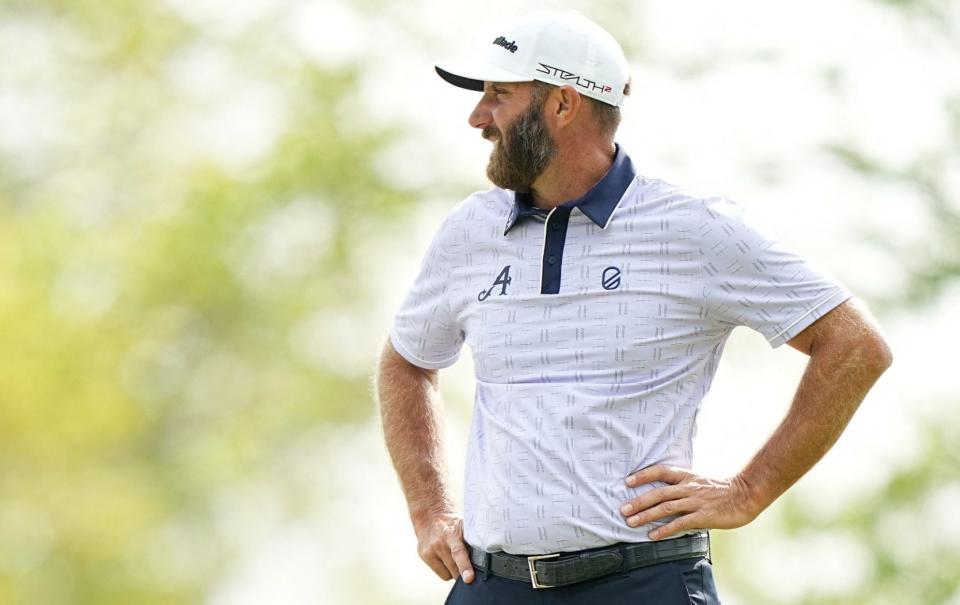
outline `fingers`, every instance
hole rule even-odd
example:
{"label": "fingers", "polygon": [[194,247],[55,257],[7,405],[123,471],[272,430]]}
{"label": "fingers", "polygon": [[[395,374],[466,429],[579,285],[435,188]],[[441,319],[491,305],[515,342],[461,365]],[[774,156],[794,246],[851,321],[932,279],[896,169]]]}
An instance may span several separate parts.
{"label": "fingers", "polygon": [[442,580],[448,580],[460,576],[460,570],[451,553],[449,548],[438,548],[430,558],[421,557]]}
{"label": "fingers", "polygon": [[658,540],[670,537],[679,532],[691,529],[701,529],[701,524],[700,520],[702,516],[697,513],[692,513],[678,518],[648,533],[648,536],[653,540]]}
{"label": "fingers", "polygon": [[446,534],[447,538],[448,549],[453,565],[453,574],[462,576],[465,583],[472,583],[474,576],[474,571],[469,556],[463,536],[463,519],[458,519],[451,533]]}
{"label": "fingers", "polygon": [[440,551],[440,557],[445,568],[446,574],[445,580],[453,578],[454,579],[459,575],[459,571],[450,552],[449,547],[448,547]]}
{"label": "fingers", "polygon": [[633,473],[626,478],[626,484],[632,487],[648,483],[659,480],[668,483],[675,484],[679,483],[685,478],[691,474],[688,470],[678,467],[663,465],[654,465]]}
{"label": "fingers", "polygon": [[459,540],[450,548],[450,552],[459,573],[463,578],[464,582],[469,584],[473,581],[474,575],[473,567],[469,557],[469,553],[463,541]]}
{"label": "fingers", "polygon": [[632,516],[627,519],[627,524],[632,527],[638,527],[664,517],[697,510],[695,503],[690,499],[685,498],[678,500],[669,500]]}
{"label": "fingers", "polygon": [[637,485],[658,480],[672,484],[653,489],[623,504],[620,511],[629,526],[638,527],[669,516],[684,515],[650,532],[651,539],[661,539],[683,530],[715,528],[728,529],[740,527],[752,521],[762,511],[752,501],[748,490],[744,490],[736,480],[715,480],[699,476],[683,468],[663,465],[656,465],[641,470],[627,478],[627,485]]}
{"label": "fingers", "polygon": [[639,511],[643,511],[655,505],[668,500],[674,500],[679,499],[688,495],[688,489],[684,486],[669,486],[651,490],[629,501],[622,506],[620,510],[621,514],[625,516],[630,515]]}
{"label": "fingers", "polygon": [[471,583],[474,578],[474,571],[464,542],[460,539],[451,539],[445,543],[443,548],[438,549],[437,556],[442,564],[444,574],[438,574],[445,580],[462,576],[465,583]]}
{"label": "fingers", "polygon": [[471,583],[475,577],[475,573],[469,557],[469,552],[463,539],[462,520],[457,519],[442,522],[418,549],[418,553],[423,561],[443,580],[459,577],[463,577],[465,583]]}
{"label": "fingers", "polygon": [[418,549],[418,553],[423,561],[443,580],[448,580],[452,577],[450,569],[443,557],[442,549],[438,548],[433,543],[422,548]]}
{"label": "fingers", "polygon": [[447,580],[451,579],[451,575],[446,565],[439,555],[431,555],[421,554],[421,559],[443,580]]}

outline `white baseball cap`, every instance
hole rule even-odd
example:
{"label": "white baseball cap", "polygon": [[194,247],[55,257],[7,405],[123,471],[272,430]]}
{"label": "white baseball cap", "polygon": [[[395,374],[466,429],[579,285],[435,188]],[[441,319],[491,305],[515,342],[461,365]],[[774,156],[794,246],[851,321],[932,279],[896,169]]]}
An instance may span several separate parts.
{"label": "white baseball cap", "polygon": [[606,30],[576,11],[537,11],[526,15],[501,31],[497,37],[476,52],[473,60],[437,62],[436,71],[446,81],[459,87],[482,92],[484,82],[527,82],[536,80],[560,86],[571,85],[581,94],[618,107],[623,103],[625,87],[629,80],[628,65],[620,45]]}

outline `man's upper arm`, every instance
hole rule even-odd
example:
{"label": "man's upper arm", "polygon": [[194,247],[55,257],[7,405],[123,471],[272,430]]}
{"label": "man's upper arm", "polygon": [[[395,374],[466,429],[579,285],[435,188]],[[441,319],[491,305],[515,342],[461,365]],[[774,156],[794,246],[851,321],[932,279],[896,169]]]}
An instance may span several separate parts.
{"label": "man's upper arm", "polygon": [[425,368],[412,363],[397,351],[390,338],[386,338],[380,359],[380,368],[389,367],[410,374],[415,374],[425,377],[435,384],[437,384],[438,380],[439,369]]}
{"label": "man's upper arm", "polygon": [[892,362],[892,354],[869,310],[854,298],[850,298],[824,315],[786,343],[792,347],[808,355],[814,354],[818,348],[835,345],[858,346],[866,347],[876,357],[878,362],[886,366]]}
{"label": "man's upper arm", "polygon": [[450,247],[463,227],[460,213],[451,212],[434,235],[429,246],[422,259],[420,269],[395,315],[390,337],[394,350],[412,364],[422,368],[439,369],[453,365],[459,358],[465,339],[465,334],[459,318],[458,305],[463,297],[460,289],[464,285],[454,277],[455,265],[459,256]]}

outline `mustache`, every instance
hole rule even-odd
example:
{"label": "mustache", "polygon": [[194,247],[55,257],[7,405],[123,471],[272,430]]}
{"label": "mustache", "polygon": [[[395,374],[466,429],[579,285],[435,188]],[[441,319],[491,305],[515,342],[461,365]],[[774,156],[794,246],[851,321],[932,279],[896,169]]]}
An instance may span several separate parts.
{"label": "mustache", "polygon": [[488,125],[482,129],[481,135],[485,140],[489,140],[493,137],[500,138],[501,135],[499,129],[492,125]]}

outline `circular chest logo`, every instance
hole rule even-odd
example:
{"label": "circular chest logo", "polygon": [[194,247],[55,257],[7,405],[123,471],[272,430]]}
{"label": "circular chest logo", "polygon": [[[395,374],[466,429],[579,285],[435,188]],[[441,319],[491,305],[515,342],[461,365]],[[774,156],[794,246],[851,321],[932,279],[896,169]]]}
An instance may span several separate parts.
{"label": "circular chest logo", "polygon": [[610,266],[605,269],[602,276],[602,285],[605,290],[612,290],[618,288],[621,282],[621,271],[618,267]]}

